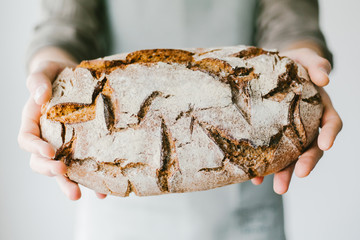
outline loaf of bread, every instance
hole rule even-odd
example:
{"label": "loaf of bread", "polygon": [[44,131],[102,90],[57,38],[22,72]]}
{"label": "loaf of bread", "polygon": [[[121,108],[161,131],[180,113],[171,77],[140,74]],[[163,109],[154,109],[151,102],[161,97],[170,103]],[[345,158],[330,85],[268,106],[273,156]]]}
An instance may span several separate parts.
{"label": "loaf of bread", "polygon": [[184,49],[160,49],[144,50],[83,62],[74,69],[65,68],[53,83],[53,95],[50,101],[42,107],[41,126],[42,137],[56,148],[56,160],[63,161],[68,167],[67,177],[100,193],[127,196],[132,192],[139,196],[206,190],[248,180],[257,176],[263,176],[279,171],[295,161],[317,135],[323,108],[320,96],[303,67],[288,58],[279,56],[277,52],[245,46],[236,47]]}

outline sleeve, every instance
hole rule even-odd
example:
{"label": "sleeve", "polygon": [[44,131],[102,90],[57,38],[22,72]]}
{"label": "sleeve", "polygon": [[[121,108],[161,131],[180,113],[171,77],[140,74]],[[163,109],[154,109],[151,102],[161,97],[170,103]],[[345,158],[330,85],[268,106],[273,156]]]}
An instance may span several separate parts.
{"label": "sleeve", "polygon": [[63,49],[80,61],[84,59],[91,59],[106,55],[110,47],[109,32],[106,13],[106,9],[104,1],[98,0],[42,0],[41,5],[41,20],[35,27],[32,39],[28,47],[27,56],[27,63],[31,59],[32,55],[42,48],[48,46],[55,46]]}
{"label": "sleeve", "polygon": [[332,54],[328,48],[323,34],[320,29],[319,22],[319,5],[317,0],[258,0],[257,13],[255,32],[255,44],[261,47],[270,48],[276,48],[280,50],[293,43],[298,41],[309,40],[315,42],[321,47],[326,58],[332,63],[333,61]]}

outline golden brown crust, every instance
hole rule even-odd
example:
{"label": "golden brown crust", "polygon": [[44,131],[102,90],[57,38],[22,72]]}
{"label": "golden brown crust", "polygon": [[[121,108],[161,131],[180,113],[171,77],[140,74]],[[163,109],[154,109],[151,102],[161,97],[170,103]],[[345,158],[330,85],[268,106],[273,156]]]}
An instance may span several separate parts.
{"label": "golden brown crust", "polygon": [[278,52],[271,51],[267,51],[261,48],[254,47],[250,47],[237,53],[231,55],[231,56],[245,59],[245,60],[259,56],[265,54],[278,54]]}
{"label": "golden brown crust", "polygon": [[[88,69],[96,82],[91,98],[91,103],[51,101],[42,110],[42,130],[46,139],[50,141],[57,137],[45,133],[50,126],[47,121],[61,123],[61,147],[57,149],[56,159],[63,161],[68,165],[68,177],[99,192],[121,196],[127,196],[132,192],[138,195],[154,195],[166,193],[204,190],[250,179],[257,176],[263,176],[280,170],[295,160],[308,145],[317,131],[319,119],[314,119],[315,125],[309,126],[307,118],[321,114],[321,99],[317,92],[306,98],[301,97],[303,85],[310,89],[308,81],[299,75],[298,65],[292,61],[281,58],[276,53],[252,47],[225,55],[226,49],[219,48],[215,49],[190,50],[162,49],[142,50],[127,54],[124,59],[108,60],[99,59],[81,62],[77,69]],[[221,107],[210,106],[201,108],[189,104],[188,109],[179,110],[173,117],[171,111],[160,114],[161,109],[153,110],[158,102],[171,101],[173,95],[161,90],[153,90],[142,100],[137,111],[130,115],[120,102],[124,101],[119,93],[119,88],[112,79],[122,73],[137,71],[140,67],[155,68],[160,63],[166,64],[176,70],[199,72],[224,85],[224,89],[229,89],[229,102]],[[132,162],[125,158],[109,159],[109,162],[102,162],[93,157],[76,158],[74,152],[78,148],[87,149],[92,140],[86,140],[86,144],[81,142],[87,131],[92,131],[91,122],[97,122],[100,104],[105,127],[99,134],[113,139],[113,145],[118,134],[129,131],[158,129],[160,141],[159,162],[156,168],[148,163],[139,161]],[[261,77],[262,71],[252,65],[247,66],[247,61],[264,56],[273,56],[274,61],[272,69],[286,61],[285,72],[279,74],[274,86],[261,86],[256,90],[256,82],[264,81]],[[269,121],[265,115],[257,110],[264,100],[271,107],[274,103],[288,107],[286,115],[276,117],[285,124],[274,122],[272,128],[277,130],[263,130],[268,136],[268,140],[260,140],[252,135],[262,138],[256,124]],[[187,170],[192,168],[191,161],[182,158],[189,152],[188,147],[197,145],[203,149],[203,141],[208,141],[206,151],[218,152],[217,163],[211,167],[204,159],[192,159],[201,162],[202,167],[191,173]],[[224,120],[209,120],[209,116],[215,113],[222,119],[222,110],[226,113],[233,110],[238,119],[239,128],[243,128],[248,135],[241,138],[235,137],[232,131],[236,131],[236,119],[224,116]],[[190,139],[181,142],[178,138],[183,137],[175,126],[186,126]],[[305,113],[306,120],[304,125],[300,104],[316,105],[316,111],[308,107]],[[236,65],[227,58],[242,59],[246,66]],[[126,126],[119,127],[125,116],[130,119],[135,118],[135,122],[128,122]],[[230,128],[225,126],[228,121],[234,122],[234,126]],[[82,81],[81,77],[69,81]],[[178,78],[171,81],[184,81]],[[157,81],[150,77],[148,81]],[[194,140],[197,134],[200,140]],[[58,99],[64,97],[62,92]],[[257,101],[254,96],[260,97]],[[179,107],[174,105],[175,110]]]}

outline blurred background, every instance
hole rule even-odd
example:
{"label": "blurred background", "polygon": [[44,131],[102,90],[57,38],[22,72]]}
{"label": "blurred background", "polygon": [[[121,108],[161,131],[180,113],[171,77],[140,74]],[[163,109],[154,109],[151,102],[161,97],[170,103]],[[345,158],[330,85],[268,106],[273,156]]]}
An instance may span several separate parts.
{"label": "blurred background", "polygon": [[[285,203],[286,233],[289,240],[317,240],[360,239],[360,186],[358,178],[360,166],[359,148],[360,128],[360,103],[359,99],[360,81],[358,72],[360,65],[360,13],[360,2],[351,0],[320,0],[321,13],[321,25],[335,60],[335,67],[331,75],[331,83],[326,89],[330,95],[336,108],[343,120],[345,126],[337,139],[334,147],[326,153],[310,176],[304,179],[293,178],[289,192],[284,195]],[[39,16],[39,0],[27,1],[2,1],[0,12],[0,47],[1,53],[0,66],[2,71],[0,102],[1,111],[0,122],[0,240],[36,239],[41,240],[72,239],[74,219],[77,205],[82,202],[71,202],[61,192],[54,179],[42,176],[32,172],[29,167],[29,154],[19,149],[17,142],[17,135],[20,124],[22,108],[29,95],[25,85],[26,73],[24,62],[25,51],[30,38],[32,29]]]}

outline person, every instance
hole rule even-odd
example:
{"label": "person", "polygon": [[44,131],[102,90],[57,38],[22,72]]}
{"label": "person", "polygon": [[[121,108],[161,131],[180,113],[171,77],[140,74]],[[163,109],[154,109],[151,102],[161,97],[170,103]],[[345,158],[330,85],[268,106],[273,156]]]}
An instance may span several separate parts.
{"label": "person", "polygon": [[[322,87],[328,85],[332,58],[319,27],[318,13],[319,9],[317,0],[175,0],[171,1],[163,0],[102,1],[98,0],[43,0],[42,5],[43,20],[37,25],[28,53],[28,65],[29,73],[26,84],[31,94],[23,110],[22,119],[18,140],[20,147],[31,153],[30,165],[33,170],[41,174],[56,178],[61,189],[70,200],[77,200],[82,196],[79,186],[65,177],[66,167],[62,162],[53,160],[55,152],[51,145],[40,138],[39,122],[41,105],[50,99],[52,92],[51,83],[59,72],[66,66],[74,66],[84,59],[91,59],[116,53],[148,48],[210,47],[242,44],[252,45],[279,50],[282,55],[287,56],[303,65],[307,70],[311,79],[318,87],[324,105],[324,109],[319,136],[294,164],[279,172],[265,178],[257,177],[248,182],[202,192],[139,198],[132,196],[128,198],[108,198],[105,202],[89,196],[89,190],[83,189],[85,197],[79,209],[75,231],[75,239],[152,239],[235,239],[285,239],[282,200],[280,195],[287,192],[293,172],[299,177],[306,177],[313,169],[325,151],[331,148],[336,137],[342,127],[341,119],[335,110],[328,95]],[[105,198],[105,194],[95,193],[100,198]]]}

